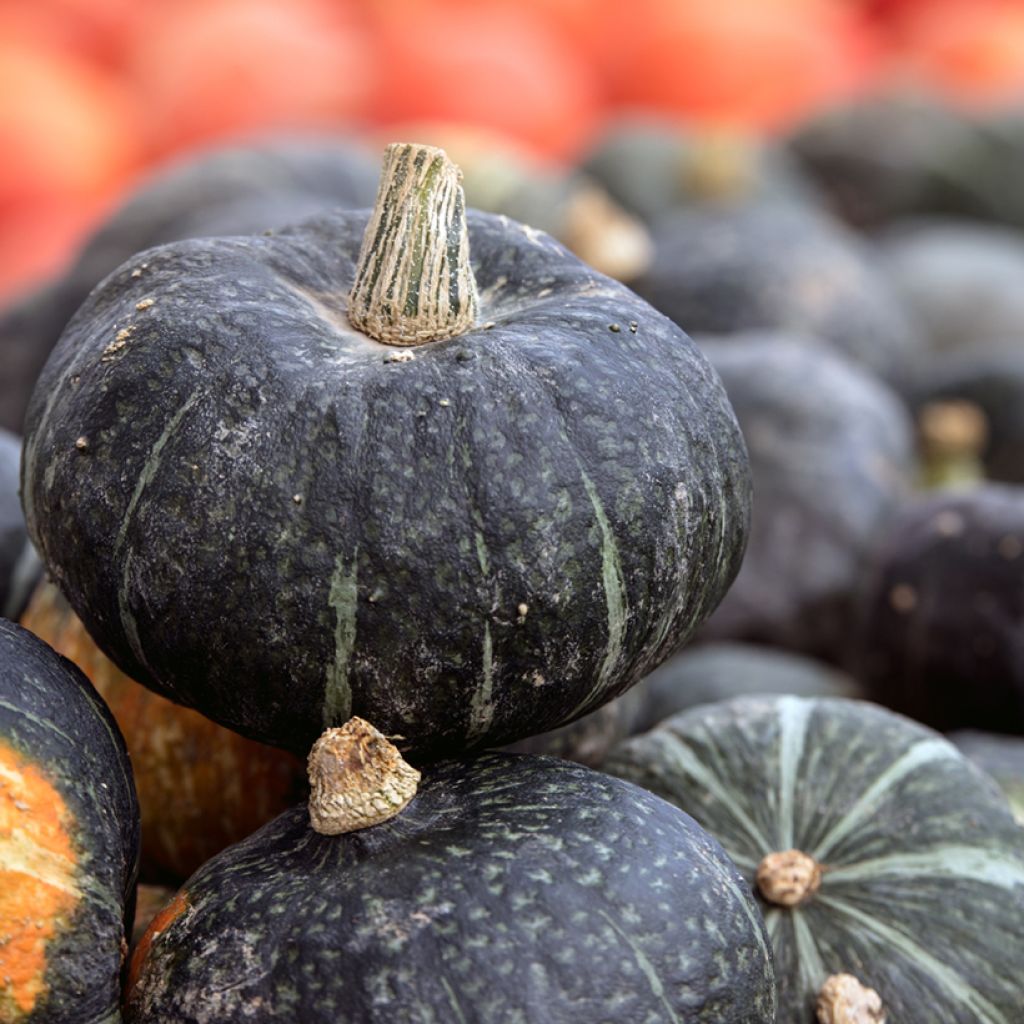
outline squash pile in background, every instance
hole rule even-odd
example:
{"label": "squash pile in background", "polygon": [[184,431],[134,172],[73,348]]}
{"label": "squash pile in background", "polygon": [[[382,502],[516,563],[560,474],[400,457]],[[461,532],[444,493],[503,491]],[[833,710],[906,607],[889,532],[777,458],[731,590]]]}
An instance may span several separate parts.
{"label": "squash pile in background", "polygon": [[[496,1021],[711,1021],[717,1024],[1016,1024],[1024,1004],[1024,52],[1024,14],[1014,0],[634,0],[380,0],[48,1],[31,7],[0,0],[0,344],[0,610],[78,664],[101,696],[23,630],[0,628],[0,927],[0,1021],[106,1022],[120,991],[124,1020]],[[398,138],[445,146],[463,172],[468,217],[482,308],[473,334],[392,351],[347,333],[349,306],[335,279],[352,275],[383,143]],[[355,701],[422,773],[419,794],[392,820],[338,837],[310,829],[303,758],[323,726],[340,724]],[[372,765],[387,741],[371,731],[347,763]],[[103,941],[91,955],[85,938],[100,905]],[[47,706],[90,720],[81,736]],[[611,279],[576,263],[544,231]]]}

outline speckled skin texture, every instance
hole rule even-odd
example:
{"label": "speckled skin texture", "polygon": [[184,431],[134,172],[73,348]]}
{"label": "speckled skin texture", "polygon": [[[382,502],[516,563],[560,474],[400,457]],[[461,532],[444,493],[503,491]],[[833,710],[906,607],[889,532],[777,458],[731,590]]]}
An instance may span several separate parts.
{"label": "speckled skin texture", "polygon": [[35,583],[41,575],[41,563],[28,537],[18,492],[21,451],[21,439],[0,427],[0,616],[15,621],[26,605]]}
{"label": "speckled skin texture", "polygon": [[695,206],[666,218],[654,233],[655,255],[648,271],[634,282],[637,292],[690,333],[729,333],[748,330],[772,329],[812,335],[863,367],[894,383],[902,380],[923,342],[886,281],[875,271],[867,244],[820,212],[795,203],[754,201],[729,207]]}
{"label": "speckled skin texture", "polygon": [[911,401],[918,407],[927,402],[946,399],[964,399],[973,403],[984,413],[987,425],[987,438],[982,453],[985,476],[992,480],[1019,484],[1024,482],[1024,351],[1019,336],[1008,336],[1002,339],[939,355],[920,368],[911,393]]}
{"label": "speckled skin texture", "polygon": [[797,848],[823,866],[821,886],[809,900],[792,909],[762,904],[774,949],[779,993],[779,1024],[807,1024],[814,1020],[814,997],[829,974],[848,972],[881,994],[888,1020],[907,1024],[1017,1024],[1024,1001],[1024,973],[1021,969],[1021,922],[1024,918],[1024,837],[999,789],[942,737],[924,727],[865,702],[791,697],[748,697],[692,709],[617,747],[604,769],[642,785],[685,810],[719,840],[750,882],[765,855]]}
{"label": "speckled skin texture", "polygon": [[589,269],[547,236],[503,218],[470,213],[471,250],[480,294],[480,328],[403,354],[350,329],[343,311],[367,215],[338,213],[266,237],[186,242],[150,251],[126,263],[80,310],[48,365],[31,406],[23,473],[26,520],[62,590],[97,641],[129,675],[249,736],[305,753],[322,730],[358,713],[417,757],[510,741],[563,724],[622,692],[683,642],[716,605],[737,571],[748,527],[750,484],[744,444],[719,380],[691,340],[629,290]]}
{"label": "speckled skin texture", "polygon": [[672,715],[695,706],[747,695],[791,694],[806,697],[828,696],[857,697],[862,695],[862,687],[850,676],[829,665],[805,656],[757,644],[721,642],[704,644],[688,648],[665,662],[635,688],[644,695],[643,714],[636,723],[635,732],[646,731]]}
{"label": "speckled skin texture", "polygon": [[144,964],[132,964],[138,982],[128,996],[126,1018],[135,1024],[230,1024],[235,1021],[383,1024],[540,1024],[766,1024],[774,1020],[774,987],[767,943],[753,897],[716,842],[679,811],[635,787],[562,760],[490,753],[472,762],[448,762],[428,770],[414,801],[396,820],[339,838],[318,836],[309,829],[305,808],[297,807],[206,865],[184,887],[186,908],[151,941]]}
{"label": "speckled skin texture", "polygon": [[964,492],[938,493],[906,505],[871,555],[869,581],[862,598],[860,624],[851,653],[852,668],[880,702],[942,730],[969,727],[1024,735],[1024,664],[1019,623],[1024,616],[1024,488],[989,483]]}
{"label": "speckled skin texture", "polygon": [[0,376],[0,426],[20,432],[31,392],[47,358],[69,320],[94,286],[133,254],[156,245],[187,238],[256,233],[336,207],[361,208],[374,202],[378,167],[377,159],[354,144],[326,138],[298,137],[244,145],[234,145],[190,155],[161,169],[147,181],[92,235],[66,273],[0,314],[0,349],[4,358],[4,372]]}
{"label": "speckled skin texture", "polygon": [[[80,894],[71,917],[61,925],[47,947],[46,991],[29,1016],[13,1018],[20,1024],[108,1024],[119,1020],[120,976],[134,910],[139,842],[139,813],[128,755],[114,720],[83,675],[75,667],[26,630],[0,618],[0,740],[41,771],[62,798],[74,824],[72,834],[77,861],[72,882]],[[6,868],[7,840],[18,846],[18,827],[0,837],[0,868]]]}
{"label": "speckled skin texture", "polygon": [[784,335],[753,335],[701,345],[721,376],[744,433],[750,457],[755,493],[750,542],[737,581],[699,635],[705,640],[742,640],[789,648],[836,662],[842,657],[866,555],[877,534],[909,490],[913,475],[913,428],[900,400],[881,382],[837,356]]}

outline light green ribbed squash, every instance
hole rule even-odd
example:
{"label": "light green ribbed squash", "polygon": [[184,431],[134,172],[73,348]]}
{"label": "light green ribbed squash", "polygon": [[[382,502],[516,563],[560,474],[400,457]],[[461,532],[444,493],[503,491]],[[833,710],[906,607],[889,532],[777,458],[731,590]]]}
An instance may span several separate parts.
{"label": "light green ribbed squash", "polygon": [[[780,995],[778,1024],[811,1024],[818,991],[830,975],[848,973],[879,994],[889,1024],[1019,1024],[1024,1018],[1024,836],[997,787],[940,735],[901,716],[858,700],[751,697],[700,707],[668,719],[654,730],[617,746],[604,769],[640,784],[685,810],[718,839],[758,891],[775,952]],[[830,1018],[874,1022],[882,1018],[867,1015]]]}

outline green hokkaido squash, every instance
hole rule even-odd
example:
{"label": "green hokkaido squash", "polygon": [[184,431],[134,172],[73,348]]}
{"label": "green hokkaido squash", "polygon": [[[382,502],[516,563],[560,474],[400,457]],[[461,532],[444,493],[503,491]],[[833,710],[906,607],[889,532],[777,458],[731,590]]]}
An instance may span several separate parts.
{"label": "green hokkaido squash", "polygon": [[[688,812],[721,843],[757,891],[774,948],[779,989],[779,1024],[805,1024],[813,1020],[815,1001],[829,976],[850,974],[879,998],[888,1020],[914,1024],[1018,1024],[1024,1000],[1021,939],[1024,916],[1024,836],[997,786],[936,732],[866,702],[790,697],[741,698],[684,712],[615,748],[603,768],[644,786]],[[864,1016],[831,1019],[874,1022],[865,999]]]}
{"label": "green hokkaido squash", "polygon": [[[26,520],[52,575],[101,648],[131,677],[245,735],[304,754],[322,730],[359,714],[418,758],[511,742],[578,718],[622,692],[684,642],[717,603],[738,571],[749,520],[750,483],[745,448],[721,383],[697,348],[679,329],[622,285],[593,271],[544,234],[504,218],[464,211],[456,171],[441,151],[395,146],[375,214],[336,212],[266,236],[186,241],[141,253],[108,278],[77,313],[45,370],[30,407],[23,475]],[[372,291],[386,281],[406,298]],[[411,243],[399,225],[425,232]],[[397,283],[387,274],[426,275]]]}

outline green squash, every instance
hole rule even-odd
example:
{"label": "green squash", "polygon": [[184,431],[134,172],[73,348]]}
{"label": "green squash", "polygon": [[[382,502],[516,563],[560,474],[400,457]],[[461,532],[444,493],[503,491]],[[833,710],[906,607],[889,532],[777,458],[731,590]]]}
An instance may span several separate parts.
{"label": "green squash", "polygon": [[947,735],[962,753],[994,779],[1006,795],[1017,821],[1024,826],[1024,738],[993,733],[987,733],[974,730],[959,730]]}
{"label": "green squash", "polygon": [[654,254],[647,270],[632,283],[638,293],[691,334],[721,334],[768,330],[810,336],[888,381],[899,383],[905,378],[923,344],[915,326],[885,278],[877,271],[871,245],[821,211],[790,201],[750,201],[726,207],[709,203],[686,208],[664,218],[653,231]]}
{"label": "green squash", "polygon": [[780,1003],[778,1024],[809,1024],[817,996],[829,975],[851,974],[881,997],[888,1020],[915,1024],[1017,1024],[1024,999],[1020,936],[1024,913],[1024,837],[998,788],[939,734],[875,706],[857,700],[747,697],[690,710],[619,746],[606,761],[605,770],[642,785],[686,811],[716,837],[758,891],[775,954]]}
{"label": "green squash", "polygon": [[120,981],[134,909],[139,850],[139,812],[128,754],[114,719],[81,672],[26,630],[0,618],[0,1019],[6,1024],[108,1024],[119,1021]]}
{"label": "green squash", "polygon": [[0,616],[15,621],[23,611],[43,571],[38,556],[28,537],[18,492],[22,440],[0,427]]}
{"label": "green squash", "polygon": [[486,754],[474,761],[445,762],[425,770],[417,797],[396,819],[344,835],[324,836],[312,831],[305,806],[296,807],[201,867],[153,923],[135,953],[125,1012],[129,1024],[181,1024],[289,1020],[312,1024],[450,1024],[532,1024],[536,1022],[631,1024],[713,1021],[717,1024],[770,1024],[775,1018],[775,995],[769,948],[755,900],[720,846],[683,813],[638,788],[567,761],[522,755]]}
{"label": "green squash", "polygon": [[[623,286],[592,271],[546,235],[503,218],[464,211],[451,167],[395,146],[376,218],[451,216],[430,259],[377,218],[358,279],[356,261],[368,223],[368,213],[335,213],[261,237],[187,241],[142,253],[108,278],[76,315],[45,371],[30,408],[23,476],[26,519],[49,570],[100,647],[131,677],[249,737],[304,753],[323,729],[360,714],[418,758],[515,741],[577,718],[622,692],[684,642],[718,602],[738,569],[748,526],[750,486],[745,448],[722,386],[698,349],[679,329]],[[446,312],[455,319],[422,345],[386,344],[351,326],[385,312],[401,318]],[[382,298],[369,314],[362,300],[385,276],[387,246],[398,246],[399,266],[451,270],[450,283],[417,279],[404,301]],[[402,207],[394,199],[414,179],[424,192]]]}

